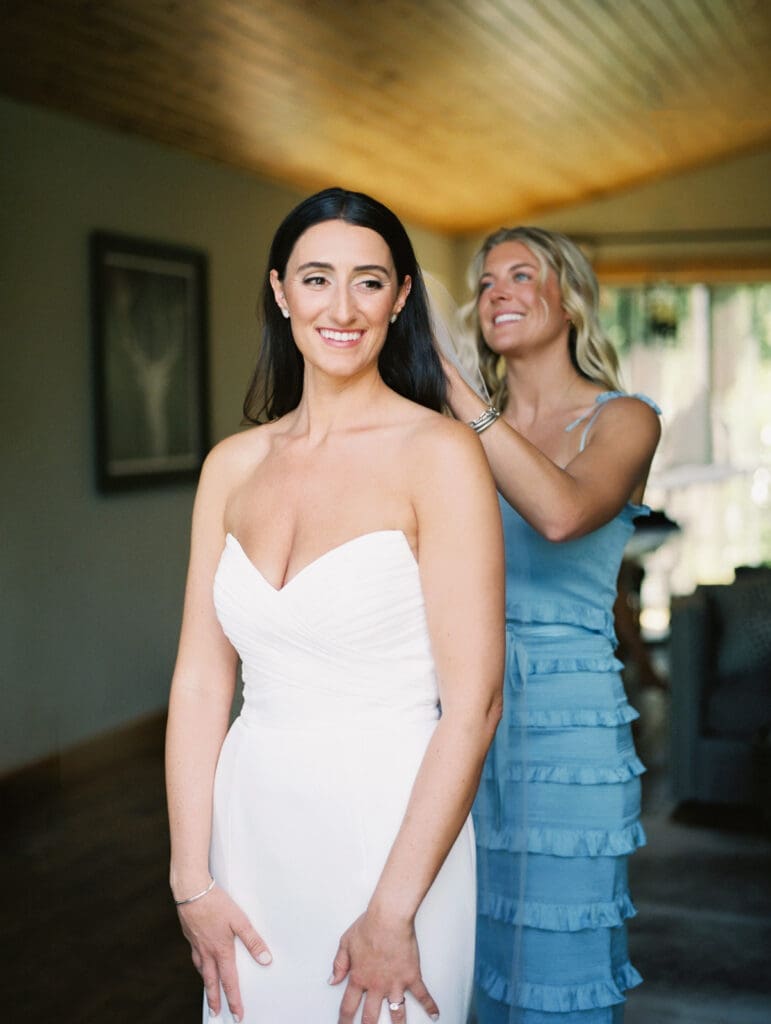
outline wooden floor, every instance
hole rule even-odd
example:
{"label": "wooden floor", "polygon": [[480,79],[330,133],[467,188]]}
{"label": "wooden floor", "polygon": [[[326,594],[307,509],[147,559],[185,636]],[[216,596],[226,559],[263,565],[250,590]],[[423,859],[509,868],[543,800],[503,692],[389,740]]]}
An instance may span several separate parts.
{"label": "wooden floor", "polygon": [[159,724],[144,747],[121,753],[108,767],[96,757],[92,773],[79,771],[53,788],[48,779],[18,780],[3,793],[2,817],[4,834],[0,852],[0,956],[4,979],[1,1017],[9,1021],[35,1021],[41,1024],[161,1024],[200,1020],[200,990],[168,891],[168,847]]}
{"label": "wooden floor", "polygon": [[[162,719],[142,727],[130,743],[103,741],[79,756],[0,784],[2,839],[0,846],[0,962],[4,979],[0,1020],[44,1024],[190,1024],[201,1019],[200,985],[178,926],[167,885],[168,842],[163,786]],[[630,927],[631,955],[647,981],[630,996],[627,1024],[764,1024],[771,1019],[771,978],[766,969],[771,948],[771,893],[768,886],[771,845],[767,835],[742,834],[680,822],[671,814],[665,770],[642,734],[638,739],[652,769],[644,779],[644,822],[652,842],[630,862],[634,895],[641,914]]]}

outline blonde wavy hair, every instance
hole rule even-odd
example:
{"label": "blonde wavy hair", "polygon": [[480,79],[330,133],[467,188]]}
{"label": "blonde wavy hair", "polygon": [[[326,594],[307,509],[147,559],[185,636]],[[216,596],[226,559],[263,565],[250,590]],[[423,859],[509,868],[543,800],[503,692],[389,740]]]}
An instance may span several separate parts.
{"label": "blonde wavy hair", "polygon": [[599,289],[596,277],[588,261],[576,244],[563,234],[535,227],[500,228],[486,238],[469,268],[468,283],[475,296],[463,309],[473,329],[479,353],[480,368],[495,406],[503,411],[509,398],[504,360],[487,346],[481,333],[477,311],[479,282],[485,259],[492,249],[505,242],[521,242],[532,252],[540,267],[539,282],[543,287],[550,267],[557,276],[563,307],[571,320],[568,342],[574,367],[586,378],[610,390],[622,390],[618,358],[614,348],[603,332],[599,320]]}

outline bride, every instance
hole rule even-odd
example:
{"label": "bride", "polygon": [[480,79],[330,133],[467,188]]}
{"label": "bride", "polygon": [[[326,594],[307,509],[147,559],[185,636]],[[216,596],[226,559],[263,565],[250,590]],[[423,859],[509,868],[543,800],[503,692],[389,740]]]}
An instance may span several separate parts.
{"label": "bride", "polygon": [[[368,196],[331,188],[305,200],[281,224],[272,243],[263,292],[263,349],[244,408],[255,426],[217,444],[205,462],[194,507],[190,561],[179,650],[171,688],[167,741],[167,785],[171,838],[170,886],[195,965],[202,977],[209,1019],[283,1024],[428,1021],[465,1024],[471,992],[475,917],[474,844],[469,814],[485,756],[500,715],[504,636],[502,537],[495,487],[475,432],[440,414],[445,399],[442,371],[433,348],[425,289],[408,236],[392,212]],[[228,731],[238,658],[243,665],[243,709]]]}

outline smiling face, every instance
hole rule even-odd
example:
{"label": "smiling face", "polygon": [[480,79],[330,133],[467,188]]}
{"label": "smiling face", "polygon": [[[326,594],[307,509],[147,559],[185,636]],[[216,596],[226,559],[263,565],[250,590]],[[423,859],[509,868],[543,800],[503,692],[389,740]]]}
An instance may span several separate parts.
{"label": "smiling face", "polygon": [[486,256],[480,277],[477,304],[480,329],[485,342],[492,351],[504,355],[521,353],[550,343],[557,339],[566,341],[569,317],[563,307],[558,280],[554,270],[547,265],[545,279],[538,259],[528,247],[519,241],[507,241],[494,246]]}
{"label": "smiling face", "polygon": [[306,363],[334,375],[353,375],[375,364],[386,339],[390,318],[402,309],[410,288],[410,278],[399,284],[388,244],[376,231],[339,220],[329,220],[312,226],[299,237],[290,255],[282,282],[276,270],[271,270],[270,279],[276,301],[281,309],[289,312],[293,338]]}

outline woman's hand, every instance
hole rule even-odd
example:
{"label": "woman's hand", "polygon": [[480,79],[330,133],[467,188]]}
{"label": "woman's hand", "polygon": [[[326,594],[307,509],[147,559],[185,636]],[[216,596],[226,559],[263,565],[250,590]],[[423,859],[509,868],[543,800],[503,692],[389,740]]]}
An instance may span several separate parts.
{"label": "woman's hand", "polygon": [[235,939],[239,938],[258,965],[266,966],[272,962],[272,954],[245,914],[225,892],[216,887],[201,900],[177,907],[183,933],[191,945],[193,963],[203,979],[210,1015],[215,1018],[220,1012],[220,985],[224,991],[234,1021],[239,1021],[244,1017],[235,960]]}
{"label": "woman's hand", "polygon": [[[475,418],[488,407],[488,403],[469,385],[455,364],[439,351],[439,356],[447,387],[447,402],[455,418],[468,423]],[[479,384],[484,387],[480,375]]]}
{"label": "woman's hand", "polygon": [[403,1024],[406,1020],[405,993],[409,991],[424,1008],[433,1021],[439,1019],[439,1009],[422,980],[418,946],[412,921],[382,920],[373,911],[367,911],[352,924],[342,937],[334,961],[330,984],[337,985],[348,976],[348,983],[342,1000],[338,1024],[351,1024],[363,997],[364,1001],[362,1024],[375,1024],[379,1019],[383,1001],[400,1005],[390,1011],[392,1024]]}
{"label": "woman's hand", "polygon": [[459,382],[462,382],[462,378],[456,366],[439,350],[437,352],[446,380],[449,391],[452,392],[455,387],[457,387]]}

